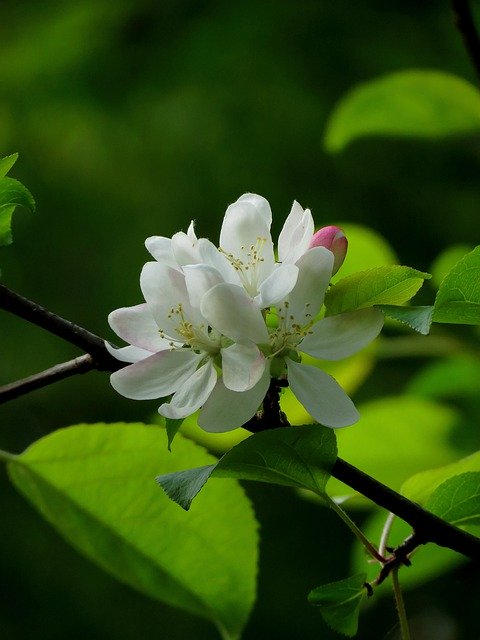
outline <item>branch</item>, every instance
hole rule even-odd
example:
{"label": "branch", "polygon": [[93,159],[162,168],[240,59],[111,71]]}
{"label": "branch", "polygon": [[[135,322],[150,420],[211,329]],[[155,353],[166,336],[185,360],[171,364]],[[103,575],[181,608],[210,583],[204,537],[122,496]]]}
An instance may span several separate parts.
{"label": "branch", "polygon": [[4,403],[33,391],[49,385],[55,382],[72,376],[78,374],[82,374],[96,368],[95,362],[89,353],[64,363],[56,365],[46,370],[28,377],[0,387],[0,404]]}
{"label": "branch", "polygon": [[47,310],[41,306],[15,293],[4,286],[0,284],[0,308],[5,310],[38,326],[78,347],[92,356],[95,365],[93,368],[103,371],[114,371],[125,365],[116,359],[107,351],[103,339],[83,328]]}
{"label": "branch", "polygon": [[471,9],[468,0],[451,0],[451,4],[454,16],[454,21],[462,37],[466,50],[480,80],[480,39],[476,29]]}

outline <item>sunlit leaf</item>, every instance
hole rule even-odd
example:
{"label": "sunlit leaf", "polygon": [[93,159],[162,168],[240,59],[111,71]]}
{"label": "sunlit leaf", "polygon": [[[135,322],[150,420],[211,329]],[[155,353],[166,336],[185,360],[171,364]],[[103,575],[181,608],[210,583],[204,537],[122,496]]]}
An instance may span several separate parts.
{"label": "sunlit leaf", "polygon": [[388,317],[401,322],[416,331],[424,335],[429,334],[433,313],[433,306],[420,306],[416,307],[385,305],[379,305],[379,307]]}
{"label": "sunlit leaf", "polygon": [[117,578],[145,594],[214,621],[224,639],[238,639],[254,602],[257,555],[257,527],[250,504],[239,484],[230,480],[207,487],[190,514],[186,514],[158,490],[154,477],[160,469],[168,473],[185,466],[212,463],[215,459],[193,443],[178,436],[173,456],[165,448],[165,433],[163,428],[136,424],[99,424],[76,426],[54,432],[34,444],[8,465],[12,481],[50,523],[76,548]]}
{"label": "sunlit leaf", "polygon": [[402,494],[412,500],[421,504],[425,504],[434,491],[445,481],[455,476],[469,472],[480,472],[480,450],[473,454],[444,466],[437,468],[428,470],[414,475],[406,480],[401,489]]}
{"label": "sunlit leaf", "polygon": [[357,631],[360,606],[362,601],[366,595],[365,580],[366,582],[366,573],[361,573],[333,583],[326,584],[316,588],[309,593],[308,598],[309,602],[314,605],[319,607],[322,616],[327,624],[334,630],[349,637],[353,637]]}
{"label": "sunlit leaf", "polygon": [[421,369],[409,382],[407,391],[416,395],[432,398],[439,398],[480,397],[480,358],[466,354],[435,361]]}
{"label": "sunlit leaf", "polygon": [[442,282],[435,300],[433,320],[437,322],[463,324],[480,324],[480,245],[471,252],[462,258],[446,276]]}
{"label": "sunlit leaf", "polygon": [[448,479],[436,488],[425,504],[425,508],[445,520],[455,525],[460,526],[468,524],[473,524],[480,525],[480,472],[466,472]]}
{"label": "sunlit leaf", "polygon": [[18,153],[13,154],[0,159],[0,179],[6,176],[7,174],[14,165],[18,158]]}
{"label": "sunlit leaf", "polygon": [[390,305],[400,305],[412,298],[422,285],[424,280],[430,277],[430,275],[405,266],[391,265],[368,270],[348,276],[331,287],[326,296],[325,303],[328,315],[333,315],[362,308],[385,304]]}
{"label": "sunlit leaf", "polygon": [[445,277],[462,258],[468,253],[472,251],[474,247],[472,245],[456,244],[449,247],[440,253],[433,262],[430,268],[432,276],[432,283],[438,288]]}
{"label": "sunlit leaf", "polygon": [[433,70],[425,70],[416,69],[396,72],[365,83],[353,89],[339,103],[331,116],[325,134],[325,146],[328,151],[338,152],[356,139],[373,135],[411,137],[433,139],[446,136],[470,134],[480,132],[480,93],[477,88],[465,80],[450,74]]}
{"label": "sunlit leaf", "polygon": [[189,509],[192,501],[210,477],[223,477],[264,482],[281,485],[308,489],[320,496],[324,496],[326,483],[330,475],[330,471],[336,459],[336,444],[334,431],[316,424],[296,427],[274,429],[255,434],[239,444],[227,453],[215,464],[194,469],[158,476],[157,480],[167,494],[185,509]]}
{"label": "sunlit leaf", "polygon": [[[12,243],[11,226],[11,219],[16,206],[22,206],[34,212],[35,207],[35,203],[32,196],[28,190],[18,181],[8,177],[0,178],[0,246]],[[12,165],[11,161],[4,166]],[[4,161],[9,159],[5,157]]]}

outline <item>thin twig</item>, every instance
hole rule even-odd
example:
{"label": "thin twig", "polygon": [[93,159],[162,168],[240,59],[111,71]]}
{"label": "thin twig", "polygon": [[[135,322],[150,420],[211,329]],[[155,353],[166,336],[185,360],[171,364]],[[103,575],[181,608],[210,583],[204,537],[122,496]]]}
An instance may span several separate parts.
{"label": "thin twig", "polygon": [[35,390],[42,388],[60,380],[79,374],[85,373],[96,368],[95,362],[90,354],[87,354],[66,362],[56,365],[48,369],[28,377],[0,387],[0,404],[19,397]]}
{"label": "thin twig", "polygon": [[14,292],[0,284],[0,308],[5,310],[38,326],[78,347],[92,356],[95,361],[95,368],[99,370],[114,371],[125,365],[112,357],[105,347],[104,340],[87,330],[47,310],[41,306]]}
{"label": "thin twig", "polygon": [[462,37],[466,49],[480,81],[480,39],[476,29],[472,12],[468,0],[451,0],[451,4],[454,16],[455,23]]}
{"label": "thin twig", "polygon": [[411,638],[408,622],[404,601],[398,577],[398,571],[399,567],[396,567],[392,572],[392,578],[393,590],[400,626],[401,636],[402,640],[410,640]]}

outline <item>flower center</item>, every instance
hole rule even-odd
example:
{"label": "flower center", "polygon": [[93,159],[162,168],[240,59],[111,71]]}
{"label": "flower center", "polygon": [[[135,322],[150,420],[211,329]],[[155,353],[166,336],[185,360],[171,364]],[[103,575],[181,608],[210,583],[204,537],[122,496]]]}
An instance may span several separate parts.
{"label": "flower center", "polygon": [[[169,320],[177,321],[174,328],[175,332],[182,338],[178,341],[172,340],[169,345],[174,349],[188,347],[198,353],[206,353],[213,356],[219,353],[222,345],[221,340],[222,336],[218,331],[203,323],[196,326],[186,318],[182,305],[181,303],[171,309],[167,316]],[[162,338],[172,336],[166,336],[164,330],[160,330],[160,334]]]}
{"label": "flower center", "polygon": [[262,237],[257,237],[256,243],[248,247],[243,245],[240,248],[240,256],[236,256],[232,253],[228,253],[220,247],[219,251],[226,257],[238,274],[243,285],[248,294],[253,297],[258,294],[259,274],[259,268],[264,259],[261,254],[267,239]]}
{"label": "flower center", "polygon": [[310,303],[305,304],[303,316],[310,319],[303,325],[295,321],[294,315],[289,312],[289,302],[285,300],[282,305],[278,307],[277,311],[278,319],[278,327],[273,330],[269,336],[270,345],[272,350],[271,358],[296,348],[306,335],[311,334],[311,328],[314,322],[308,310]]}

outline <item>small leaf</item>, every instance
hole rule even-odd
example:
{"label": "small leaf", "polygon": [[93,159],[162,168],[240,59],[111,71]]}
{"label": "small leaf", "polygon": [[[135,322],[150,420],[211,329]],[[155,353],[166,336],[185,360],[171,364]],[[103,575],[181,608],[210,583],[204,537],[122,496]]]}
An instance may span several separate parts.
{"label": "small leaf", "polygon": [[477,246],[474,250],[462,258],[447,275],[440,286],[435,300],[433,320],[436,322],[462,324],[480,324],[480,246]]}
{"label": "small leaf", "polygon": [[471,455],[447,465],[415,474],[406,480],[401,489],[402,494],[412,500],[421,504],[425,504],[433,493],[442,483],[451,478],[469,472],[480,472],[480,450]]}
{"label": "small leaf", "polygon": [[217,464],[165,475],[158,476],[157,480],[168,496],[186,510],[190,508],[191,502],[202,488],[210,476],[223,477],[264,482],[308,489],[320,496],[325,495],[325,486],[330,476],[330,471],[336,459],[336,441],[334,431],[316,424],[270,430],[253,435],[233,448],[220,459]]}
{"label": "small leaf", "polygon": [[480,93],[473,85],[463,79],[447,73],[431,70],[420,70],[416,69],[397,72],[367,82],[350,91],[340,102],[334,111],[328,123],[325,135],[325,148],[331,152],[338,152],[356,139],[373,135],[411,137],[431,139],[448,136],[475,133],[480,132]]}
{"label": "small leaf", "polygon": [[180,465],[213,463],[215,459],[190,441],[177,437],[174,457],[164,447],[164,428],[139,424],[77,425],[56,431],[35,443],[8,465],[9,474],[14,484],[49,522],[77,549],[121,581],[151,597],[211,620],[225,640],[238,639],[254,602],[258,539],[257,526],[250,503],[239,484],[230,480],[207,487],[190,514],[185,514],[160,492],[154,480],[155,470],[173,471]]}
{"label": "small leaf", "polygon": [[168,442],[168,450],[171,451],[171,446],[175,437],[179,430],[183,422],[183,418],[179,419],[165,418],[165,426],[167,434]]}
{"label": "small leaf", "polygon": [[0,178],[2,178],[7,175],[7,174],[14,165],[18,158],[18,153],[13,154],[0,159]]}
{"label": "small leaf", "polygon": [[20,182],[11,178],[5,177],[0,179],[0,246],[12,243],[11,226],[11,219],[16,206],[23,206],[31,211],[35,211],[35,203],[31,194]]}
{"label": "small leaf", "polygon": [[352,576],[346,579],[320,586],[310,592],[308,598],[310,603],[320,608],[320,612],[326,623],[334,630],[349,637],[353,637],[357,633],[359,613],[361,603],[367,593],[365,588],[366,574],[363,573]]}
{"label": "small leaf", "polygon": [[433,313],[433,306],[418,306],[414,307],[390,305],[379,305],[379,307],[386,315],[392,319],[397,320],[407,325],[414,330],[424,335],[429,334]]}
{"label": "small leaf", "polygon": [[455,525],[460,526],[468,524],[473,524],[480,525],[480,472],[467,472],[448,479],[440,485],[436,489],[429,498],[425,506],[428,510],[447,521]]}
{"label": "small leaf", "polygon": [[430,277],[429,275],[406,266],[393,265],[380,267],[354,274],[343,279],[331,287],[326,296],[325,303],[328,316],[376,305],[400,305],[412,298],[422,285],[424,280]]}

